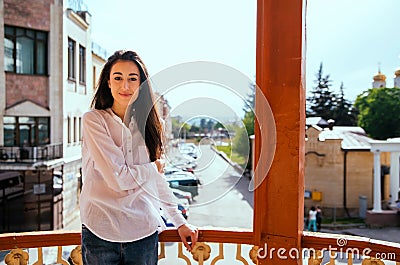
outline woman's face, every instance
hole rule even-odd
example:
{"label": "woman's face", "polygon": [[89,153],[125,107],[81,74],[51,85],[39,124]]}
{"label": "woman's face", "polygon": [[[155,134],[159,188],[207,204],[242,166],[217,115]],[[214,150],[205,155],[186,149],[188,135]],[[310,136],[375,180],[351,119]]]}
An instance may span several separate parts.
{"label": "woman's face", "polygon": [[120,60],[115,63],[111,68],[108,84],[111,90],[112,95],[114,100],[113,107],[120,109],[125,109],[131,101],[132,104],[138,97],[140,84],[140,74],[139,69],[135,63],[131,61]]}

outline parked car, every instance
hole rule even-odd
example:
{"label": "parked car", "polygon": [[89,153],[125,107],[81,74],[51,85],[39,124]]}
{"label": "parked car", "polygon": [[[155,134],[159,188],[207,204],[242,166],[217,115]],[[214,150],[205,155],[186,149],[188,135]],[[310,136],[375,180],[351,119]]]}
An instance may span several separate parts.
{"label": "parked car", "polygon": [[180,171],[181,172],[176,172],[169,174],[165,174],[166,179],[169,184],[169,187],[192,193],[192,198],[193,198],[198,195],[198,187],[200,183],[200,182],[196,176],[188,172]]}
{"label": "parked car", "polygon": [[[190,158],[196,159],[200,156],[200,151],[198,147],[195,144],[191,143],[181,143],[179,146],[179,150],[181,154],[189,156],[185,158],[192,157]],[[192,159],[188,159],[190,160]]]}
{"label": "parked car", "polygon": [[[187,203],[186,202],[184,203],[178,203],[177,205],[178,209],[182,214],[182,216],[186,219],[188,219],[189,215],[189,207]],[[174,227],[173,223],[171,221],[167,216],[162,209],[160,211],[161,217],[167,227]]]}
{"label": "parked car", "polygon": [[170,161],[170,166],[182,169],[183,168],[188,168],[195,169],[197,166],[198,165],[196,161],[192,158],[188,159],[189,156],[187,155],[182,155],[178,157],[176,157]]}
{"label": "parked car", "polygon": [[182,171],[189,172],[193,174],[194,174],[194,171],[192,167],[179,166],[167,165],[169,166],[165,166],[164,170],[164,174],[169,174]]}
{"label": "parked car", "polygon": [[185,201],[182,202],[177,204],[178,208],[182,214],[185,219],[188,219],[189,215],[189,204]]}
{"label": "parked car", "polygon": [[188,204],[191,204],[192,200],[192,194],[189,192],[183,191],[175,188],[171,188],[171,190],[172,190],[175,197],[179,199],[186,200]]}
{"label": "parked car", "polygon": [[171,174],[173,173],[182,171],[181,169],[171,165],[168,165],[164,167],[164,174],[169,175],[167,174]]}

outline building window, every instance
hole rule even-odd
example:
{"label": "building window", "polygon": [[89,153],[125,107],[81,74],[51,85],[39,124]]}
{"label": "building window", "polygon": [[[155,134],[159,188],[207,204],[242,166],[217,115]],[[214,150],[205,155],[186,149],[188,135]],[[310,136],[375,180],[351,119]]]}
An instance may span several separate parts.
{"label": "building window", "polygon": [[4,146],[39,146],[46,145],[50,143],[50,117],[23,117],[21,116],[17,117],[7,116],[3,116],[4,128]]}
{"label": "building window", "polygon": [[45,75],[47,74],[47,56],[48,36],[47,32],[9,26],[5,26],[4,51],[4,65],[5,71],[22,74]]}
{"label": "building window", "polygon": [[78,126],[77,128],[77,117],[74,117],[73,120],[73,127],[74,125],[73,130],[73,141],[75,144],[78,140],[77,139],[77,132],[78,134],[77,130]]}
{"label": "building window", "polygon": [[96,81],[97,83],[96,76],[96,68],[97,67],[93,66],[93,91],[95,91],[96,87]]}
{"label": "building window", "polygon": [[83,118],[79,117],[78,122],[78,130],[79,140],[81,143],[82,139],[82,119]]}
{"label": "building window", "polygon": [[68,39],[68,78],[72,80],[75,80],[75,41],[69,38]]}
{"label": "building window", "polygon": [[67,120],[67,141],[69,145],[71,142],[71,132],[72,128],[71,128],[72,126],[71,121],[71,117],[68,117]]}
{"label": "building window", "polygon": [[86,51],[84,46],[79,45],[79,82],[84,84],[86,81]]}

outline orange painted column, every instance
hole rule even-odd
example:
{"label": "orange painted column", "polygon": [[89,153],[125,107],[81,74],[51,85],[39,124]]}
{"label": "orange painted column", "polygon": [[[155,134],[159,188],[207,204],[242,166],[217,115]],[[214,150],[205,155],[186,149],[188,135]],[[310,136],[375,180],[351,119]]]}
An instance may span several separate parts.
{"label": "orange painted column", "polygon": [[[255,139],[255,147],[256,165],[262,170],[255,170],[255,182],[262,182],[255,190],[254,234],[255,243],[262,248],[259,254],[259,264],[302,264],[301,257],[297,252],[301,254],[301,236],[303,229],[304,179],[305,114],[304,53],[304,19],[305,9],[303,0],[258,0],[257,21],[257,50],[256,81],[261,93],[265,96],[269,103],[274,116],[276,128],[276,148],[272,165],[266,175],[265,162],[259,159],[262,148],[268,148],[275,139],[271,137],[265,137],[266,130],[260,131],[259,126],[264,129],[268,124],[256,124]],[[256,114],[260,123],[264,120],[265,112],[261,98],[256,96]],[[263,137],[267,141],[262,143]]]}

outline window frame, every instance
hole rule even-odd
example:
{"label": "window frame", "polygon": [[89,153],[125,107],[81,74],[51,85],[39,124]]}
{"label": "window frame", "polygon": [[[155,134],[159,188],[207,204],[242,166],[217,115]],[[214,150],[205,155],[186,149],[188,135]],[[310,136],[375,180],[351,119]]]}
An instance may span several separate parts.
{"label": "window frame", "polygon": [[72,119],[69,115],[67,118],[67,144],[71,144],[72,142]]}
{"label": "window frame", "polygon": [[[12,70],[5,70],[8,68],[4,65],[5,72],[18,74],[48,76],[48,51],[49,53],[48,44],[49,40],[48,36],[48,32],[29,28],[18,27],[9,25],[4,25],[4,37],[3,42],[7,39],[13,43],[12,53],[12,57],[13,63]],[[28,72],[18,71],[18,67],[17,64],[19,53],[18,54],[17,43],[18,39],[24,37],[33,40],[33,72]],[[43,70],[39,69],[40,65],[39,61],[41,61],[38,55],[39,50],[38,46],[44,47],[44,51],[42,59],[44,63]],[[16,31],[23,31],[23,35],[20,36]],[[6,52],[6,46],[4,46],[5,55],[9,53]],[[43,39],[39,36],[44,34]],[[10,29],[11,33],[6,28]],[[6,60],[4,60],[5,65]]]}
{"label": "window frame", "polygon": [[[51,120],[50,117],[43,117],[21,116],[4,116],[3,119],[4,129],[3,128],[4,137],[4,146],[44,146],[50,144],[50,124]],[[21,143],[20,135],[21,136],[20,126],[24,126],[25,125],[30,128],[29,131],[33,130],[33,142],[31,137],[27,143]],[[13,131],[14,137],[13,144],[11,145],[6,144],[5,138],[10,134],[5,132],[7,125],[11,125],[14,127]],[[40,136],[41,132],[46,132],[45,135],[47,135],[47,141],[41,142]],[[4,118],[10,118],[14,118],[14,122],[4,122]],[[25,122],[22,120],[26,118],[34,120],[32,122]],[[41,125],[47,125],[47,130],[40,129]],[[47,123],[43,123],[43,119],[46,119]],[[32,137],[32,135],[28,134]]]}
{"label": "window frame", "polygon": [[79,83],[83,85],[87,84],[86,83],[86,49],[84,46],[80,45],[79,46]]}
{"label": "window frame", "polygon": [[68,80],[75,81],[76,79],[76,58],[75,60],[76,54],[76,41],[69,37],[68,38]]}

